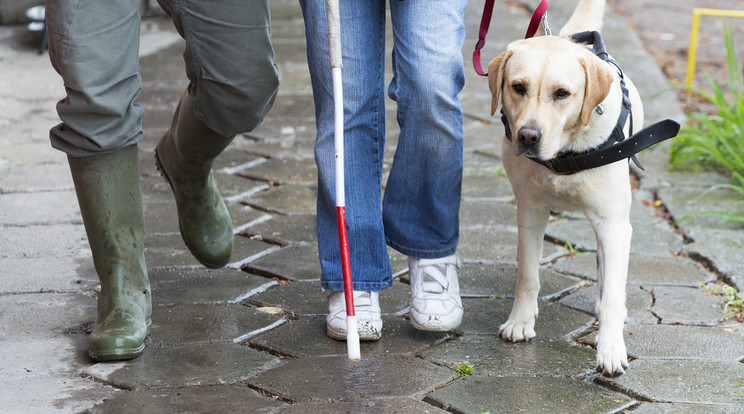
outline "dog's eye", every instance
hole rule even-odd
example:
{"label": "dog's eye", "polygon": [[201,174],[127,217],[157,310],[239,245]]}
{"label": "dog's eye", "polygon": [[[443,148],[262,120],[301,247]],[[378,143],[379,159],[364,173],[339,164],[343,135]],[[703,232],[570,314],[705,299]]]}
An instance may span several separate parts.
{"label": "dog's eye", "polygon": [[512,86],[513,91],[519,95],[524,95],[526,92],[526,87],[524,84],[520,83],[517,83],[513,85]]}
{"label": "dog's eye", "polygon": [[569,96],[570,94],[571,93],[562,88],[557,90],[556,90],[554,94],[554,98],[557,100],[563,99]]}

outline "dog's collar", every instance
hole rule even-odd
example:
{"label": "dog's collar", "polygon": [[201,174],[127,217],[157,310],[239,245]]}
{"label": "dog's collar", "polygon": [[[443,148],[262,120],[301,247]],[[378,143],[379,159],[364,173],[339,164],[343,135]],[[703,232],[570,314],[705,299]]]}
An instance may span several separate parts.
{"label": "dog's collar", "polygon": [[[633,135],[633,120],[628,88],[625,83],[623,72],[618,63],[609,57],[600,33],[595,31],[589,31],[573,35],[572,40],[581,43],[591,44],[594,52],[599,58],[612,65],[618,70],[623,101],[617,122],[610,136],[600,145],[587,151],[562,153],[551,159],[546,161],[531,157],[528,158],[544,166],[554,173],[561,175],[568,175],[585,170],[602,166],[624,159],[631,159],[639,168],[644,169],[636,158],[637,153],[650,146],[677,135],[680,125],[671,119],[663,120],[644,129]],[[505,115],[502,110],[501,119],[504,126],[507,139],[512,140],[512,133]],[[629,136],[627,140],[624,131],[626,122],[629,122]]]}

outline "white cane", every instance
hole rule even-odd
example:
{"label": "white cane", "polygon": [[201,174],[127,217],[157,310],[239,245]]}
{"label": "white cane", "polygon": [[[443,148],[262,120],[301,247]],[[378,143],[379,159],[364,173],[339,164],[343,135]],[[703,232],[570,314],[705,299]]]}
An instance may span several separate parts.
{"label": "white cane", "polygon": [[334,145],[335,167],[335,188],[336,208],[345,299],[347,316],[346,320],[347,328],[347,345],[348,359],[353,362],[360,361],[360,346],[357,322],[354,307],[353,289],[350,265],[348,240],[346,227],[345,210],[344,167],[344,153],[343,134],[344,130],[343,107],[342,74],[341,75],[342,61],[340,29],[339,4],[338,0],[326,0],[330,63],[332,74],[334,110]]}

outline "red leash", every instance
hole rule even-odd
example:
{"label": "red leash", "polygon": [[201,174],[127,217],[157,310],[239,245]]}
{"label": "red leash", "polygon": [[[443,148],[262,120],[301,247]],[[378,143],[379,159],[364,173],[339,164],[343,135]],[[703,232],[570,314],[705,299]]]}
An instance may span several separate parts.
{"label": "red leash", "polygon": [[[479,31],[479,39],[476,44],[473,56],[473,63],[476,73],[482,76],[487,76],[487,72],[484,71],[481,65],[481,55],[480,51],[485,44],[485,40],[489,27],[494,5],[494,0],[486,0],[485,3]],[[534,13],[533,14],[526,33],[525,38],[530,38],[534,36],[539,26],[540,20],[545,14],[549,6],[549,0],[541,0]]]}

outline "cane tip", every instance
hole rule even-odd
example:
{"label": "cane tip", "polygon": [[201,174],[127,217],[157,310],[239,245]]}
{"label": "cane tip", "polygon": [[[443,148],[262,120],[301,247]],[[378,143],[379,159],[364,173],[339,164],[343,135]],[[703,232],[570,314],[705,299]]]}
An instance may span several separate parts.
{"label": "cane tip", "polygon": [[349,361],[354,362],[360,361],[361,357],[360,346],[360,342],[356,320],[355,316],[347,316],[347,347],[348,357]]}

